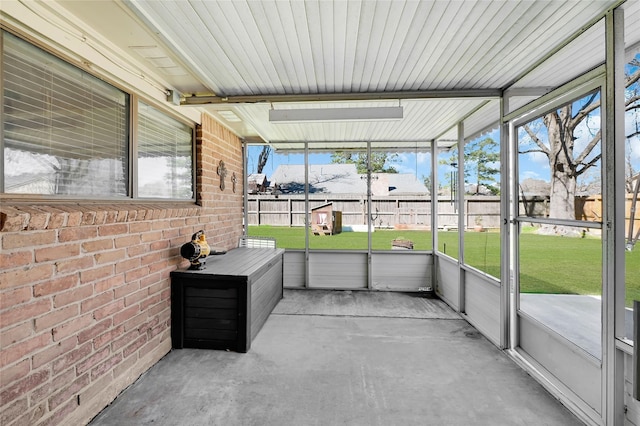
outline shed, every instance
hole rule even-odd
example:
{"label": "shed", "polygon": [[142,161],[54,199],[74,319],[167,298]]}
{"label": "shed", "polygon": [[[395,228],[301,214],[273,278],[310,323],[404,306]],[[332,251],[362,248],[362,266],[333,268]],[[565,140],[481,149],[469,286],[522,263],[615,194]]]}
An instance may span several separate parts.
{"label": "shed", "polygon": [[333,203],[327,203],[311,208],[311,228],[314,235],[332,235],[342,233],[342,212],[333,209]]}

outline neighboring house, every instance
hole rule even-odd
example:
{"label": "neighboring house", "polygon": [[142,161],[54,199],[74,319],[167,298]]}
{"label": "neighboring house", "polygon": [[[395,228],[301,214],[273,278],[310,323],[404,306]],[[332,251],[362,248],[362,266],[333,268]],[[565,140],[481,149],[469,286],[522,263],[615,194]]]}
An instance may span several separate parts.
{"label": "neighboring house", "polygon": [[[367,189],[366,175],[358,173],[355,164],[325,164],[321,165],[309,165],[309,193],[354,194],[361,194],[366,195]],[[411,173],[398,174],[394,173],[373,173],[371,184],[372,195],[376,196],[420,194],[428,194],[429,192],[425,185],[421,182]],[[282,193],[304,193],[305,176],[304,165],[279,165],[271,177],[271,185],[276,184]]]}
{"label": "neighboring house", "polygon": [[268,182],[265,174],[260,173],[258,174],[252,174],[248,175],[247,179],[248,189],[248,193],[251,194],[263,193],[267,191]]}

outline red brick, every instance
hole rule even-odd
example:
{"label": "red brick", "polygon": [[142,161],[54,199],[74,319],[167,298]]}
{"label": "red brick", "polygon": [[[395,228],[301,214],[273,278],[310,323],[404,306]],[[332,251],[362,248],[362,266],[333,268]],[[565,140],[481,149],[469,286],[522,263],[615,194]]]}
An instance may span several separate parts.
{"label": "red brick", "polygon": [[159,334],[164,330],[168,329],[168,325],[164,322],[155,326],[148,331],[148,336],[150,340]]}
{"label": "red brick", "polygon": [[52,244],[56,242],[56,230],[49,230],[45,231],[28,232],[28,239],[24,233],[20,233],[4,234],[2,241],[2,248],[6,250],[11,249],[29,247]]}
{"label": "red brick", "polygon": [[81,227],[65,228],[60,230],[58,234],[58,238],[60,242],[64,242],[93,239],[97,237],[97,231],[95,227],[87,226],[89,227]]}
{"label": "red brick", "polygon": [[29,399],[30,405],[34,405],[50,397],[54,393],[55,393],[76,379],[75,369],[73,367],[69,367],[66,371],[54,377],[49,381],[36,389],[30,394]]}
{"label": "red brick", "polygon": [[139,305],[134,305],[114,315],[113,322],[114,326],[119,325],[132,318],[139,314]]}
{"label": "red brick", "polygon": [[161,230],[156,230],[158,231],[148,232],[141,234],[141,241],[144,242],[152,242],[160,240],[163,238]]}
{"label": "red brick", "polygon": [[116,223],[114,224],[110,224],[102,225],[98,227],[98,232],[99,236],[108,236],[119,235],[128,233],[128,225],[123,223]]}
{"label": "red brick", "polygon": [[118,326],[118,327],[111,329],[105,333],[93,339],[94,350],[96,350],[110,343],[115,340],[119,337],[123,335],[125,330],[123,325]]}
{"label": "red brick", "polygon": [[131,270],[138,268],[140,265],[140,259],[138,258],[134,258],[132,259],[131,259],[119,262],[116,266],[116,273],[125,273]]}
{"label": "red brick", "polygon": [[164,259],[159,261],[148,265],[150,273],[154,273],[162,271],[170,267],[170,264],[168,260]]}
{"label": "red brick", "polygon": [[67,221],[67,227],[74,228],[72,227],[77,227],[81,224],[83,215],[82,212],[78,211],[71,211],[73,212],[69,212],[69,215]]}
{"label": "red brick", "polygon": [[11,402],[19,397],[23,395],[45,382],[49,379],[50,373],[48,370],[41,370],[30,375],[6,388],[0,395],[0,400],[4,404]]}
{"label": "red brick", "polygon": [[114,270],[113,265],[105,265],[105,266],[83,271],[81,271],[80,276],[81,283],[93,282],[97,280],[103,279],[113,275]]}
{"label": "red brick", "polygon": [[113,249],[114,245],[114,240],[109,238],[110,239],[104,239],[92,241],[89,241],[82,243],[82,249],[86,252],[94,252]]}
{"label": "red brick", "polygon": [[118,248],[124,248],[134,246],[140,244],[140,236],[138,235],[131,235],[127,234],[126,236],[115,238],[114,243],[115,247]]}
{"label": "red brick", "polygon": [[139,282],[135,281],[134,281],[114,289],[114,298],[117,299],[121,298],[136,291],[140,288]]}
{"label": "red brick", "polygon": [[85,342],[90,340],[106,331],[111,327],[112,321],[110,318],[108,318],[92,326],[91,328],[84,330],[78,334],[78,343],[81,344]]}
{"label": "red brick", "polygon": [[30,357],[32,353],[41,348],[45,347],[52,342],[51,334],[47,333],[37,335],[15,344],[9,348],[8,348],[3,345],[2,351],[0,351],[0,367],[3,367],[21,359]]}
{"label": "red brick", "polygon": [[117,274],[119,275],[114,275],[103,280],[97,281],[94,285],[94,289],[95,293],[100,293],[114,288],[120,286],[124,283],[124,274]]}
{"label": "red brick", "polygon": [[142,289],[140,290],[135,292],[128,295],[124,298],[125,302],[125,306],[130,306],[139,302],[145,299],[148,295],[148,293],[146,289]]}
{"label": "red brick", "polygon": [[33,321],[26,321],[16,326],[11,328],[3,328],[0,332],[0,339],[1,347],[4,348],[8,347],[15,343],[19,342],[33,335],[34,330],[33,327]]}
{"label": "red brick", "polygon": [[157,315],[162,312],[166,310],[170,310],[170,301],[167,297],[167,299],[163,299],[160,303],[151,307],[147,310],[147,314],[150,316]]}
{"label": "red brick", "polygon": [[2,206],[2,211],[0,211],[0,224],[1,228],[0,231],[5,232],[13,232],[20,231],[26,228],[29,217],[29,215],[21,212],[16,209],[11,208],[6,206]]}
{"label": "red brick", "polygon": [[109,371],[113,370],[114,367],[121,362],[123,358],[121,353],[117,353],[117,354],[113,356],[107,360],[97,365],[91,371],[91,381],[95,380]]}
{"label": "red brick", "polygon": [[93,256],[83,256],[81,257],[67,260],[59,261],[55,263],[57,272],[61,274],[71,272],[75,272],[86,269],[91,268],[94,264],[94,260]]}
{"label": "red brick", "polygon": [[49,222],[47,226],[47,229],[55,229],[62,228],[65,224],[65,222],[67,218],[67,214],[65,213],[52,213],[50,217]]}
{"label": "red brick", "polygon": [[62,323],[71,318],[77,317],[79,314],[79,307],[76,305],[72,305],[55,310],[47,314],[35,319],[35,328],[36,332],[48,329],[52,329]]}
{"label": "red brick", "polygon": [[39,300],[31,303],[20,305],[12,309],[5,310],[0,313],[0,324],[3,329],[9,326],[38,316],[43,314],[51,309],[51,299],[46,299],[44,300]]}
{"label": "red brick", "polygon": [[145,333],[144,335],[142,335],[131,344],[129,346],[125,347],[123,351],[123,355],[125,358],[136,352],[139,349],[146,343],[148,339]]}
{"label": "red brick", "polygon": [[128,375],[138,362],[138,357],[133,357],[126,358],[113,369],[113,378],[117,378],[123,375]]}
{"label": "red brick", "polygon": [[28,406],[27,397],[19,399],[8,405],[3,407],[0,411],[0,425],[7,425],[17,418],[22,414],[27,411]]}
{"label": "red brick", "polygon": [[127,249],[127,256],[130,257],[136,257],[149,252],[149,245],[147,244],[137,244],[139,245],[129,246]]}
{"label": "red brick", "polygon": [[[61,357],[56,359],[52,364],[52,371],[54,375],[58,375],[59,373],[68,369],[70,365],[74,365],[88,356],[92,351],[92,347],[91,343],[87,343],[73,350],[66,353]],[[77,374],[82,374],[82,372],[78,372]]]}
{"label": "red brick", "polygon": [[98,294],[93,297],[86,300],[81,303],[81,312],[84,313],[91,311],[110,302],[114,300],[114,295],[113,291],[107,291],[103,293]]}
{"label": "red brick", "polygon": [[31,289],[28,285],[23,287],[1,291],[0,294],[0,309],[6,309],[18,305],[25,303],[31,299]]}
{"label": "red brick", "polygon": [[0,255],[0,264],[4,270],[5,269],[16,268],[21,266],[25,266],[33,262],[33,251],[25,251],[5,252],[3,251]]}
{"label": "red brick", "polygon": [[97,216],[96,212],[92,210],[93,211],[84,211],[83,214],[81,224],[84,225],[93,225],[95,224],[96,216]]}
{"label": "red brick", "polygon": [[74,349],[77,345],[77,338],[74,336],[61,341],[56,343],[48,348],[33,355],[32,360],[32,365],[35,370],[41,366],[50,362],[62,355]]}
{"label": "red brick", "polygon": [[159,240],[161,241],[157,241],[150,244],[150,250],[152,251],[156,251],[165,250],[169,248],[169,242],[166,240]]}
{"label": "red brick", "polygon": [[132,282],[140,279],[148,275],[149,271],[148,267],[144,266],[140,268],[139,268],[126,272],[125,273],[125,281],[128,282]]}
{"label": "red brick", "polygon": [[160,294],[155,294],[154,296],[148,297],[143,301],[140,304],[140,311],[145,312],[149,307],[154,305],[160,302]]}
{"label": "red brick", "polygon": [[150,222],[142,221],[140,222],[135,222],[130,224],[129,227],[129,232],[134,233],[141,234],[147,232],[151,230],[151,226]]}
{"label": "red brick", "polygon": [[71,398],[75,397],[77,393],[78,393],[91,382],[88,373],[79,377],[68,386],[52,396],[48,401],[49,409],[54,410],[59,406],[67,401]]}
{"label": "red brick", "polygon": [[163,258],[163,253],[161,252],[151,252],[141,257],[141,263],[144,265],[148,265],[162,260]]}
{"label": "red brick", "polygon": [[42,403],[29,409],[27,413],[15,420],[12,426],[32,425],[36,425],[41,426],[40,420],[45,414],[47,412],[46,407],[46,403]]}
{"label": "red brick", "polygon": [[181,237],[181,239],[185,239],[184,237],[189,235],[193,235],[193,230],[189,230],[183,234],[184,233],[181,233],[179,228],[173,228],[169,229],[166,229],[162,231],[162,238],[158,241],[164,241],[172,239],[177,237]]}
{"label": "red brick", "polygon": [[35,249],[35,258],[36,262],[45,262],[67,258],[78,256],[80,252],[80,246],[77,244],[59,244],[52,247],[43,248]]}
{"label": "red brick", "polygon": [[73,398],[62,406],[57,409],[52,415],[41,423],[38,423],[39,426],[56,426],[60,424],[64,424],[67,417],[74,411],[78,408],[77,399]]}
{"label": "red brick", "polygon": [[125,258],[126,254],[125,249],[116,250],[103,252],[100,252],[95,255],[96,264],[114,263]]}
{"label": "red brick", "polygon": [[76,333],[77,331],[85,328],[90,325],[93,321],[91,314],[87,314],[74,319],[58,326],[53,328],[52,333],[54,341],[60,341],[71,335]]}
{"label": "red brick", "polygon": [[149,317],[147,313],[143,312],[131,318],[123,323],[124,326],[126,331],[132,330],[135,329],[139,329],[139,326],[145,322]]}
{"label": "red brick", "polygon": [[93,294],[93,286],[90,284],[85,284],[85,285],[77,287],[65,292],[57,294],[53,297],[54,303],[54,307],[57,308],[63,307],[63,306],[78,302],[85,299],[89,297]]}
{"label": "red brick", "polygon": [[107,358],[111,352],[109,347],[106,347],[93,354],[89,357],[76,365],[76,374],[80,375],[88,371],[96,365]]}
{"label": "red brick", "polygon": [[[5,367],[0,370],[0,388],[3,388],[9,384],[14,382],[22,378],[27,376],[31,368],[29,359],[27,357],[21,361],[11,366]],[[0,405],[2,403],[0,400]]]}
{"label": "red brick", "polygon": [[39,265],[19,268],[0,273],[0,289],[15,287],[19,287],[27,284],[31,284],[49,278],[53,275],[53,266],[48,264],[41,264]]}
{"label": "red brick", "polygon": [[78,284],[78,278],[79,278],[77,274],[72,274],[64,276],[55,278],[40,284],[35,285],[33,288],[33,294],[35,297],[39,297],[48,295],[66,290],[72,288]]}
{"label": "red brick", "polygon": [[162,275],[157,273],[153,273],[149,275],[140,279],[140,287],[143,288],[148,287],[157,283],[162,280]]}
{"label": "red brick", "polygon": [[124,308],[124,299],[119,299],[115,301],[93,311],[93,315],[94,319],[98,320],[98,321],[102,319],[110,316],[120,311]]}
{"label": "red brick", "polygon": [[135,329],[124,333],[120,338],[113,341],[111,345],[111,349],[114,353],[118,351],[124,347],[128,345],[140,336],[139,330]]}

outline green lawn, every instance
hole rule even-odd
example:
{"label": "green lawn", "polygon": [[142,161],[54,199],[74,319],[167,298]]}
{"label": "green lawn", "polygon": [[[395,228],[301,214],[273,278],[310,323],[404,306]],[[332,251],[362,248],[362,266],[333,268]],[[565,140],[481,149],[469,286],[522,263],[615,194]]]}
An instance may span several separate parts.
{"label": "green lawn", "polygon": [[[571,238],[539,235],[525,231],[520,238],[521,263],[520,270],[521,291],[536,293],[601,295],[602,262],[601,257],[602,241],[597,238]],[[466,263],[494,276],[500,276],[500,234],[495,232],[464,232],[465,248],[464,257]],[[391,230],[377,230],[372,234],[372,249],[377,250],[389,250],[393,239],[407,239],[413,241],[415,250],[431,250],[431,233],[427,231]],[[253,236],[266,236],[276,238],[278,247],[284,248],[305,249],[305,230],[301,227],[275,227],[262,225],[249,227],[248,235]],[[310,247],[314,249],[331,249],[346,250],[367,248],[367,232],[346,232],[331,236],[318,236],[309,234]],[[625,252],[626,270],[626,305],[630,307],[634,299],[640,300],[640,246],[631,252]],[[458,233],[450,231],[446,232],[440,231],[438,235],[439,250],[455,258],[458,258]]]}

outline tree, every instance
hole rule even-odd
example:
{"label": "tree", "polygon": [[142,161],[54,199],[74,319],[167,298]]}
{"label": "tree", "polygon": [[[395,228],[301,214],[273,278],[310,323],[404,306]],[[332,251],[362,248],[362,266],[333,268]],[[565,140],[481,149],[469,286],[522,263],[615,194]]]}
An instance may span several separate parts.
{"label": "tree", "polygon": [[500,172],[499,164],[500,158],[499,145],[491,138],[487,138],[480,140],[479,138],[465,145],[464,163],[465,171],[469,170],[469,173],[473,172],[476,182],[476,188],[475,195],[478,195],[482,184],[494,195],[499,193],[499,188],[495,184],[499,182],[496,177]]}
{"label": "tree", "polygon": [[257,174],[261,174],[268,160],[269,156],[271,152],[271,147],[267,145],[263,145],[262,150],[259,155],[258,160],[258,162],[256,172]]}
{"label": "tree", "polygon": [[[549,215],[556,219],[575,219],[575,200],[577,179],[591,168],[599,164],[601,157],[599,146],[601,139],[601,129],[596,130],[591,128],[592,121],[598,116],[601,103],[600,92],[595,92],[577,101],[569,103],[544,115],[540,119],[524,125],[523,129],[529,137],[520,151],[521,154],[532,153],[542,153],[547,157],[551,175],[551,183]],[[549,227],[541,228],[541,232],[561,234],[578,234],[578,230],[562,227]],[[640,69],[626,76],[626,87],[628,88],[636,83],[640,77]],[[579,127],[587,130],[587,136],[576,153],[576,142],[580,135],[576,132]],[[637,108],[638,96],[626,96],[626,108]],[[541,131],[543,135],[536,131]]]}
{"label": "tree", "polygon": [[[367,174],[367,153],[354,152],[336,151],[331,156],[331,162],[338,164],[355,164],[358,174]],[[385,166],[386,164],[397,160],[398,154],[390,154],[385,152],[375,151],[371,153],[370,164],[370,171],[373,173],[399,173],[393,166]]]}
{"label": "tree", "polygon": [[[500,160],[499,144],[491,138],[477,139],[471,141],[465,145],[464,154],[464,183],[475,183],[474,195],[479,195],[481,186],[485,187],[493,194],[499,194],[498,178],[500,171],[499,165],[497,164]],[[457,168],[458,154],[457,145],[450,150],[450,157],[439,161],[440,164],[447,165]],[[457,174],[453,173],[445,177],[449,182],[449,187],[455,188],[456,183],[451,181]]]}

